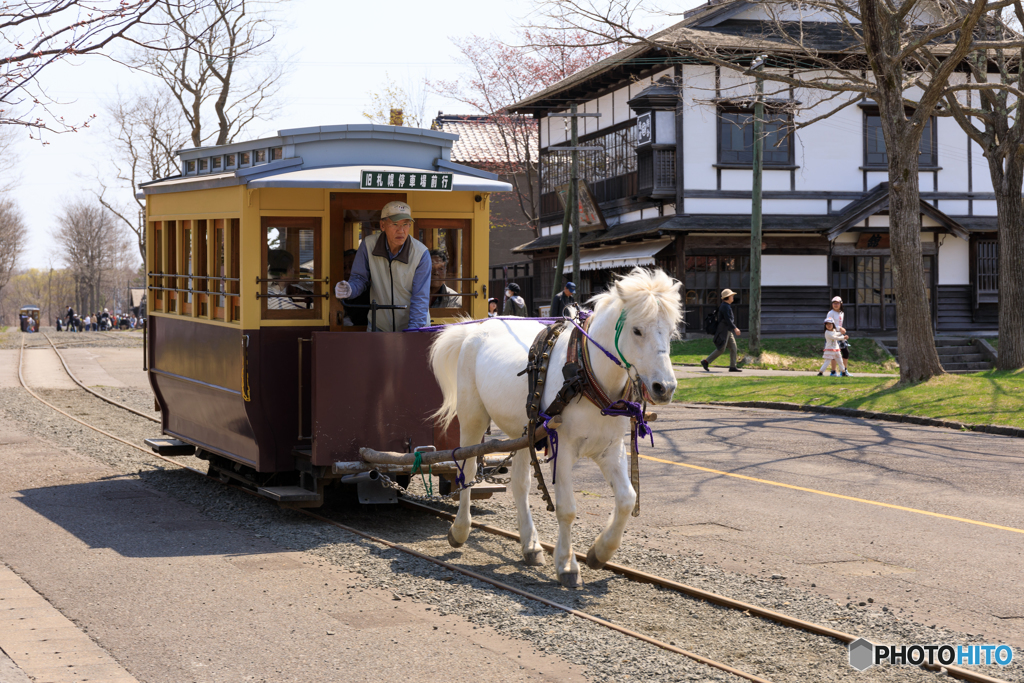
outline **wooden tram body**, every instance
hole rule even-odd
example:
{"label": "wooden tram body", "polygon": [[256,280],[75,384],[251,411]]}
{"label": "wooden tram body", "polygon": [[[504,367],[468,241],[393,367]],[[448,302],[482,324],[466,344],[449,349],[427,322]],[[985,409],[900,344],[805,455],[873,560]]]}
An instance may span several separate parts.
{"label": "wooden tram body", "polygon": [[[433,444],[439,449],[457,445],[457,428],[439,434],[428,417],[441,403],[440,391],[426,361],[430,332],[368,332],[365,326],[346,325],[346,311],[333,295],[333,284],[348,277],[345,252],[357,248],[362,238],[379,229],[380,211],[388,201],[403,200],[412,207],[415,223],[411,236],[449,256],[447,287],[457,292],[461,307],[429,310],[432,323],[449,322],[458,316],[485,317],[487,304],[489,193],[511,189],[492,174],[448,162],[455,135],[426,130],[364,124],[283,131],[273,138],[179,151],[182,175],[142,185],[146,197],[149,379],[161,409],[163,433],[192,447],[225,476],[244,476],[280,501],[306,505],[320,504],[325,481],[340,475],[337,463],[356,463],[360,446],[396,452]],[[269,484],[291,483],[291,493]],[[289,270],[281,272],[282,251]]]}
{"label": "wooden tram body", "polygon": [[26,332],[28,325],[28,319],[32,319],[35,324],[35,330],[39,332],[40,326],[40,307],[33,305],[21,306],[18,313],[19,327],[22,332]]}

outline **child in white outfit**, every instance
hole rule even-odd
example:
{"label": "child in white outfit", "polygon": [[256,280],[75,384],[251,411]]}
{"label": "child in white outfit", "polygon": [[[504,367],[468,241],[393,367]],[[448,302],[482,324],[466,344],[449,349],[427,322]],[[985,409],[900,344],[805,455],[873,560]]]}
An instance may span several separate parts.
{"label": "child in white outfit", "polygon": [[[824,327],[825,347],[823,353],[823,357],[824,361],[818,372],[818,376],[822,376],[824,371],[832,362],[836,362],[840,371],[841,376],[848,376],[843,361],[838,342],[849,338],[835,329],[835,323],[831,318],[827,318],[824,323]],[[835,375],[835,370],[830,374]]]}

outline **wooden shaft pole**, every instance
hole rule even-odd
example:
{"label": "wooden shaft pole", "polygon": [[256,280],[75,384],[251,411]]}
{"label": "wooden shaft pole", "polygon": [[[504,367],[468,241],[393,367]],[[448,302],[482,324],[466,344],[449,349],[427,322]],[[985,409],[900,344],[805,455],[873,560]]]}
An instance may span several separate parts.
{"label": "wooden shaft pole", "polygon": [[[493,440],[483,443],[451,450],[426,452],[422,453],[421,465],[428,465],[455,460],[465,460],[499,452],[508,452],[529,448],[530,436],[523,436],[513,440]],[[366,463],[393,465],[404,465],[411,466],[415,461],[415,453],[380,452],[363,446],[360,450],[360,455]],[[547,433],[543,427],[538,427],[534,438],[538,440],[545,437]],[[556,429],[561,426],[561,419],[557,416],[550,421],[552,428]]]}

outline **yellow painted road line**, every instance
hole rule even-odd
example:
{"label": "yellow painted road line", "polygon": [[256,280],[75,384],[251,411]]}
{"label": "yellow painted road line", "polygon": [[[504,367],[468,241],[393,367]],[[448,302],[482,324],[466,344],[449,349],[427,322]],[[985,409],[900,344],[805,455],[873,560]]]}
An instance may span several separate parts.
{"label": "yellow painted road line", "polygon": [[639,455],[644,459],[665,464],[688,468],[719,475],[805,492],[861,503],[955,521],[991,528],[1024,534],[1024,529],[1010,527],[907,507],[818,490],[764,479],[722,471],[695,465],[662,459],[650,456]]}

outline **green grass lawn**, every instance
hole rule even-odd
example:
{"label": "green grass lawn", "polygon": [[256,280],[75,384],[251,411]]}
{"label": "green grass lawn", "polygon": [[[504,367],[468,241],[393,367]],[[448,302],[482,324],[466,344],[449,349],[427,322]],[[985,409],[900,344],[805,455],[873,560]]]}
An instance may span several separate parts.
{"label": "green grass lawn", "polygon": [[1024,427],[1024,371],[990,371],[961,375],[944,375],[925,382],[897,388],[897,378],[839,378],[808,376],[780,377],[704,377],[680,380],[674,400],[688,402],[768,401],[851,408],[870,411],[904,414],[976,424],[988,424]]}
{"label": "green grass lawn", "polygon": [[[763,339],[761,353],[757,358],[748,357],[748,340],[744,337],[737,339],[741,363],[745,367],[780,370],[816,370],[821,366],[824,341],[823,337]],[[853,338],[850,344],[850,364],[852,372],[871,373],[898,373],[898,365],[891,355],[871,340]],[[698,365],[701,359],[710,354],[715,348],[711,339],[672,342],[671,351],[672,362],[676,364]]]}

